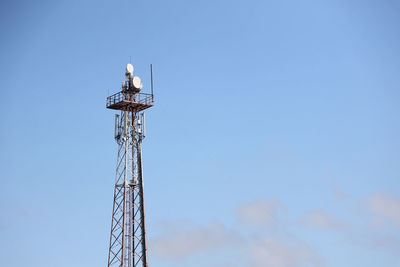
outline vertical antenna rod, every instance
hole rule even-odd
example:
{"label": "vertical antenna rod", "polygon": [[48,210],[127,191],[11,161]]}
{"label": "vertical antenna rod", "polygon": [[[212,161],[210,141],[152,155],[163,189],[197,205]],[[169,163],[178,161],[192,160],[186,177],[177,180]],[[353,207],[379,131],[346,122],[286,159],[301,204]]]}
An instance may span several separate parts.
{"label": "vertical antenna rod", "polygon": [[151,93],[153,101],[154,101],[153,86],[153,75],[152,68],[152,64],[150,64],[151,79]]}

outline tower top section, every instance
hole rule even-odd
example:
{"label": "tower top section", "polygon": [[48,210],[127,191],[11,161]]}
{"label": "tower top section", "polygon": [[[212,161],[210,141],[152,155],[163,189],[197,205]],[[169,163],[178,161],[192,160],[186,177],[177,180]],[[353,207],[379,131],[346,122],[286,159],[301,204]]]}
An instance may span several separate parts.
{"label": "tower top section", "polygon": [[154,105],[153,84],[152,69],[152,65],[150,65],[151,75],[151,93],[142,93],[140,92],[143,86],[141,79],[137,76],[133,76],[134,69],[133,65],[129,63],[126,67],[125,77],[126,79],[122,82],[122,86],[121,91],[117,93],[107,97],[106,106],[109,109],[119,110],[133,112],[139,112],[153,106]]}

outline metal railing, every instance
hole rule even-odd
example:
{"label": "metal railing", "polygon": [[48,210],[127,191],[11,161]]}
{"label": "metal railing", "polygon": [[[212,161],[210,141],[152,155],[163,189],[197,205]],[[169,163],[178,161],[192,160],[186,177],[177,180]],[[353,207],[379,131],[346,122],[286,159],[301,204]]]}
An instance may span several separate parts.
{"label": "metal railing", "polygon": [[117,93],[107,97],[106,106],[107,107],[119,103],[123,101],[127,101],[132,103],[145,104],[153,104],[154,100],[154,98],[152,94],[144,93],[138,93],[134,94],[121,91]]}

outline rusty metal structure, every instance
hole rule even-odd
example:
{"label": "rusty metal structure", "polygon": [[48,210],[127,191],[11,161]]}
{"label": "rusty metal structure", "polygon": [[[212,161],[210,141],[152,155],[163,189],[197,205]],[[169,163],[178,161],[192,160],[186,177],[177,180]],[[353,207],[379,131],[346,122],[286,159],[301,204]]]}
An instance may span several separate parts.
{"label": "rusty metal structure", "polygon": [[148,267],[147,246],[145,216],[145,208],[143,186],[143,178],[141,144],[146,135],[145,130],[145,117],[144,110],[153,106],[154,100],[152,74],[152,67],[151,70],[151,94],[141,93],[142,83],[139,77],[133,75],[133,66],[128,63],[125,75],[126,79],[122,84],[122,88],[120,92],[107,97],[106,106],[109,109],[119,110],[121,112],[115,115],[115,128],[114,137],[118,145],[118,152],[114,192],[114,198],[111,227],[108,261],[108,267],[114,266],[123,267]]}

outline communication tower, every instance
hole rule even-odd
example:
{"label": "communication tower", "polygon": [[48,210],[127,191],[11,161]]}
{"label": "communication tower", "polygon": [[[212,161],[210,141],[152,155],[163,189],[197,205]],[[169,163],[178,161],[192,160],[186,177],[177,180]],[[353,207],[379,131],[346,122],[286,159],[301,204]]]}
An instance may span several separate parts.
{"label": "communication tower", "polygon": [[126,80],[122,82],[122,88],[120,92],[107,97],[106,107],[110,109],[119,110],[120,114],[115,114],[115,128],[114,137],[118,145],[118,152],[114,192],[114,199],[112,216],[110,240],[108,260],[108,267],[114,266],[121,267],[148,267],[145,215],[145,209],[143,187],[143,178],[141,144],[146,135],[145,128],[145,117],[144,110],[153,106],[154,101],[153,88],[152,69],[151,64],[151,94],[140,92],[142,88],[142,82],[140,78],[133,75],[134,68],[131,64],[127,64],[125,75]]}

